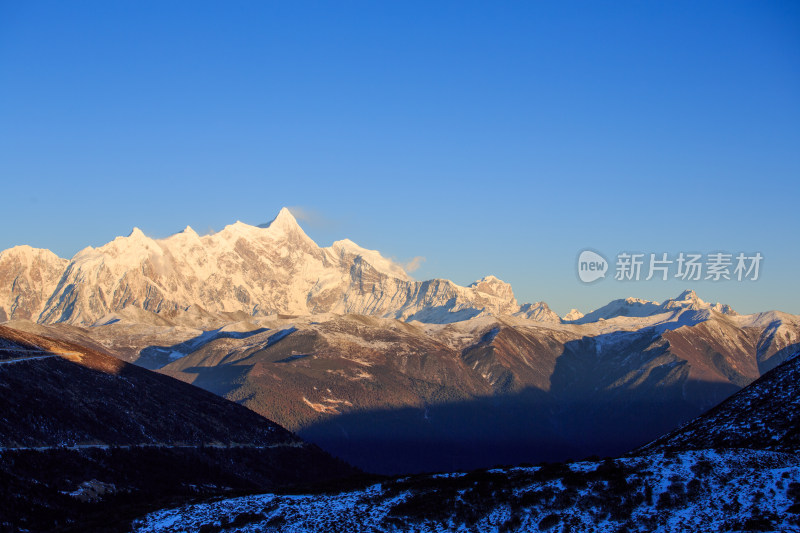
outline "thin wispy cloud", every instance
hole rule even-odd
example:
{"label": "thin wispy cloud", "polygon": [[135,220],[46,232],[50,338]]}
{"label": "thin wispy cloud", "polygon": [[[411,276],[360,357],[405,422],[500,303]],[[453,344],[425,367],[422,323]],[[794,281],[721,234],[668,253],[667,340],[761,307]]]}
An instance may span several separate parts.
{"label": "thin wispy cloud", "polygon": [[416,256],[409,261],[402,264],[405,271],[409,273],[413,272],[419,269],[426,260],[426,258],[422,256]]}
{"label": "thin wispy cloud", "polygon": [[330,229],[338,225],[339,221],[326,215],[317,209],[303,206],[287,206],[287,208],[296,219],[305,227],[313,229]]}

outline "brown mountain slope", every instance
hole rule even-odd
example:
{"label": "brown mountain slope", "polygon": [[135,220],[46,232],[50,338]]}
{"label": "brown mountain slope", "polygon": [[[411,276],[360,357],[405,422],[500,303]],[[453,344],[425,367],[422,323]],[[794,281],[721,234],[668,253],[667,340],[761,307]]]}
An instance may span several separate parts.
{"label": "brown mountain slope", "polygon": [[[766,327],[741,326],[732,319],[715,313],[701,323],[688,320],[638,329],[611,329],[605,334],[588,325],[542,326],[519,320],[482,318],[463,323],[434,326],[355,316],[319,318],[319,322],[289,318],[263,332],[243,339],[216,338],[159,370],[232,399],[276,420],[336,454],[369,469],[391,472],[472,467],[524,461],[553,460],[597,454],[621,453],[670,430],[726,398],[759,376],[759,341]],[[766,350],[785,358],[785,346],[775,342]]]}
{"label": "brown mountain slope", "polygon": [[[127,317],[123,313],[109,325],[86,328],[58,325],[53,333],[88,336],[112,351],[122,347],[124,357],[243,404],[363,468],[386,472],[452,469],[622,453],[676,427],[725,399],[787,356],[800,339],[800,319],[776,312],[759,315],[731,316],[704,309],[672,309],[654,317],[618,317],[590,324],[546,324],[517,317],[482,317],[454,324],[436,325],[352,315],[232,317],[203,314],[204,329],[191,329],[180,313],[165,323],[162,315]],[[137,321],[153,316],[145,325]]]}
{"label": "brown mountain slope", "polygon": [[54,527],[84,529],[116,517],[137,514],[143,509],[203,495],[223,494],[232,490],[259,490],[350,475],[354,470],[248,409],[203,390],[84,347],[0,326],[0,462],[0,528],[50,529]]}
{"label": "brown mountain slope", "polygon": [[796,454],[800,447],[800,369],[800,350],[793,356],[717,406],[674,431],[631,453],[642,454],[658,452],[729,448],[759,450],[769,450]]}

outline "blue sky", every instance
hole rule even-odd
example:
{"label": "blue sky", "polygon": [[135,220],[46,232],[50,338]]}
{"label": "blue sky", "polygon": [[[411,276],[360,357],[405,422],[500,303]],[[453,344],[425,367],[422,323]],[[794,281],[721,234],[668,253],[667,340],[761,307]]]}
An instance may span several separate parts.
{"label": "blue sky", "polygon": [[[0,174],[5,222],[0,229],[0,249],[23,243],[48,248],[67,258],[86,245],[99,245],[136,227],[159,238],[190,225],[202,233],[239,220],[257,225],[272,218],[282,205],[310,214],[303,227],[322,246],[344,237],[403,261],[425,256],[416,278],[445,277],[464,284],[490,273],[512,283],[520,301],[544,300],[561,313],[574,306],[586,311],[619,296],[663,300],[691,284],[704,299],[727,302],[745,313],[774,308],[800,313],[798,222],[797,207],[800,196],[800,3],[782,2],[0,2]],[[584,286],[574,273],[577,253],[588,247],[613,258],[618,252],[762,252],[764,259],[759,282],[619,282],[608,279]]]}

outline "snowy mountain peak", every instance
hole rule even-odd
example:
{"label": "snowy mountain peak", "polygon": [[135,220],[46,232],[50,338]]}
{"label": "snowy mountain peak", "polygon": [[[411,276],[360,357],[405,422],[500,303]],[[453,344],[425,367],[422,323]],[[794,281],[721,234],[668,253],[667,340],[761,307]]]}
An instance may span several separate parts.
{"label": "snowy mountain peak", "polygon": [[658,302],[654,302],[637,298],[627,297],[629,298],[613,300],[607,304],[579,318],[573,319],[579,324],[595,322],[601,319],[606,320],[612,319],[618,317],[645,317],[650,316],[659,312],[659,307]]}
{"label": "snowy mountain peak", "polygon": [[0,255],[5,256],[24,256],[33,254],[37,249],[32,247],[28,245],[19,245],[7,249],[0,252]]}
{"label": "snowy mountain peak", "polygon": [[290,230],[298,230],[302,231],[297,221],[288,208],[283,207],[276,216],[266,227],[270,229],[281,229],[285,231]]}
{"label": "snowy mountain peak", "polygon": [[130,233],[126,238],[130,239],[134,239],[138,240],[147,238],[145,234],[138,227],[134,227]]}
{"label": "snowy mountain peak", "polygon": [[281,240],[287,237],[295,239],[299,239],[303,246],[310,249],[317,249],[319,248],[312,239],[308,237],[288,208],[284,207],[278,212],[277,216],[267,223],[260,224],[256,226],[243,225],[250,229],[246,232],[255,231],[256,238],[266,237],[276,240]]}
{"label": "snowy mountain peak", "polygon": [[411,279],[402,266],[389,259],[382,256],[379,251],[366,249],[358,245],[349,239],[342,239],[344,240],[335,241],[328,250],[341,260],[347,260],[348,258],[359,257],[363,259],[379,272],[403,280],[409,280]]}
{"label": "snowy mountain peak", "polygon": [[582,317],[570,318],[565,317],[565,320],[572,321],[581,324],[595,322],[601,319],[607,320],[619,317],[632,317],[639,318],[652,316],[668,312],[699,311],[715,311],[722,314],[733,315],[737,314],[730,306],[719,303],[713,304],[708,303],[699,298],[694,290],[686,289],[674,299],[668,299],[660,304],[655,301],[650,301],[631,297],[623,299],[614,300],[604,306],[589,313]]}
{"label": "snowy mountain peak", "polygon": [[25,258],[44,257],[56,261],[65,261],[48,249],[35,248],[28,245],[18,245],[0,252],[0,257],[12,257]]}
{"label": "snowy mountain peak", "polygon": [[624,305],[631,306],[636,306],[649,304],[653,304],[657,305],[658,302],[632,297],[628,297],[623,300]]}
{"label": "snowy mountain peak", "polygon": [[678,308],[693,310],[712,310],[723,314],[732,315],[738,314],[728,305],[720,303],[712,304],[701,299],[694,290],[686,289],[674,299],[667,300],[660,306],[664,310],[672,310]]}
{"label": "snowy mountain peak", "polygon": [[12,319],[36,319],[50,296],[55,289],[68,262],[49,250],[22,245],[0,252],[0,322]]}
{"label": "snowy mountain peak", "polygon": [[483,293],[499,297],[511,301],[515,301],[515,299],[511,285],[492,275],[488,275],[470,284],[469,287]]}
{"label": "snowy mountain peak", "polygon": [[122,263],[126,261],[130,261],[134,258],[148,253],[152,250],[158,248],[154,241],[149,237],[138,227],[134,227],[130,233],[126,236],[118,236],[111,241],[97,248],[88,247],[80,251],[73,257],[73,261],[77,259],[81,261],[93,260],[102,262],[104,254],[116,258],[116,262]]}
{"label": "snowy mountain peak", "polygon": [[[233,242],[237,241],[242,238],[246,240],[259,240],[266,237],[275,240],[282,240],[288,236],[300,236],[302,240],[308,241],[309,246],[313,243],[306,235],[285,207],[278,216],[269,223],[255,226],[239,221],[224,227],[221,231],[214,235],[214,237]],[[312,247],[317,247],[314,243]]]}
{"label": "snowy mountain peak", "polygon": [[690,289],[685,289],[679,296],[674,299],[675,301],[692,300],[697,300],[699,299],[695,291]]}
{"label": "snowy mountain peak", "polygon": [[[153,240],[136,226],[127,237],[119,237],[98,248],[86,247],[67,262],[48,252],[36,255],[30,246],[0,253],[10,290],[0,292],[0,317],[29,317],[44,323],[57,322],[91,324],[108,314],[132,306],[156,313],[184,309],[200,302],[210,313],[239,312],[260,316],[272,314],[353,313],[437,323],[443,323],[490,315],[511,315],[521,318],[557,323],[562,319],[543,302],[519,305],[510,284],[490,274],[464,287],[443,279],[415,281],[398,262],[344,238],[323,249],[306,235],[289,209],[283,207],[269,224],[254,226],[238,221],[213,234],[200,236],[189,226],[168,238]],[[663,304],[635,298],[617,300],[585,316],[573,310],[564,320],[579,324],[617,317],[642,317],[688,309],[733,314],[727,306],[706,304],[690,290]]]}
{"label": "snowy mountain peak", "polygon": [[370,251],[361,247],[354,242],[349,239],[343,239],[334,242],[331,246],[331,248],[336,250],[341,249],[350,251],[351,250],[356,253],[364,251]]}
{"label": "snowy mountain peak", "polygon": [[229,235],[233,234],[238,235],[246,233],[250,233],[255,227],[238,220],[232,224],[227,225],[216,235]]}
{"label": "snowy mountain peak", "polygon": [[[38,268],[24,269],[25,261],[9,262],[4,271],[13,276],[7,280],[8,287],[23,287],[13,280],[20,276],[32,281],[24,299],[20,298],[20,290],[0,291],[0,321],[10,318],[30,318],[43,323],[62,322],[91,325],[110,313],[118,312],[129,306],[156,313],[178,311],[201,302],[209,313],[240,312],[260,316],[273,314],[354,313],[440,323],[467,319],[479,315],[510,315],[520,310],[510,285],[490,275],[469,287],[461,287],[449,281],[438,279],[421,282],[413,280],[400,264],[376,251],[364,248],[347,239],[338,241],[328,248],[321,248],[304,233],[289,209],[283,208],[269,224],[254,226],[238,221],[213,234],[200,237],[190,227],[167,238],[154,240],[136,228],[126,237],[121,236],[98,248],[85,248],[68,261],[51,256],[42,263],[47,271],[44,277]],[[525,314],[558,319],[545,305],[535,304],[525,310]],[[47,280],[40,288],[34,281],[43,277]]]}
{"label": "snowy mountain peak", "polygon": [[187,225],[182,231],[177,232],[162,240],[156,241],[162,248],[168,248],[171,246],[185,247],[186,246],[199,245],[201,238],[194,229]]}
{"label": "snowy mountain peak", "polygon": [[561,323],[560,317],[553,311],[549,307],[545,302],[537,302],[533,303],[528,303],[521,305],[519,311],[513,314],[515,316],[522,317],[531,320],[543,322]]}

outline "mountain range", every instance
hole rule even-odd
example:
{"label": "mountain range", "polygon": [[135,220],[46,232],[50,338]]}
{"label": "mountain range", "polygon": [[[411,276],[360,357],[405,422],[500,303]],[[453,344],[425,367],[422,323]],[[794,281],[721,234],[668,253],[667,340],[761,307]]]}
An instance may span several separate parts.
{"label": "mountain range", "polygon": [[63,323],[43,324],[17,320],[6,323],[10,327],[105,350],[121,359],[185,381],[242,404],[365,470],[388,473],[474,468],[491,464],[562,460],[594,454],[619,454],[657,437],[707,410],[781,363],[800,345],[800,317],[779,312],[744,315],[719,312],[689,291],[650,310],[648,316],[625,316],[614,303],[616,316],[590,323],[539,321],[517,316],[482,316],[445,325],[350,314],[248,316],[243,313],[210,313],[196,306],[183,311],[154,313],[131,306],[110,314],[91,327]]}
{"label": "mountain range", "polygon": [[704,303],[691,290],[661,304],[635,298],[616,300],[585,315],[574,309],[562,319],[543,302],[519,304],[510,285],[490,274],[464,288],[444,278],[416,282],[397,263],[346,239],[334,242],[329,248],[318,247],[303,231],[289,210],[284,207],[271,223],[255,226],[237,222],[216,233],[200,236],[190,227],[165,239],[151,239],[136,227],[128,237],[119,237],[98,248],[86,247],[68,261],[47,250],[21,245],[0,252],[0,321],[20,319],[43,323],[95,324],[107,315],[131,307],[168,315],[196,308],[211,313],[227,313],[236,316],[302,315],[328,313],[357,314],[429,323],[449,323],[481,316],[516,316],[544,322],[588,323],[619,316],[647,317],[674,309],[712,310],[725,314],[736,314],[729,305]]}
{"label": "mountain range", "polygon": [[388,478],[359,476],[357,472],[241,406],[89,348],[0,326],[0,400],[7,420],[0,430],[0,493],[0,530],[86,530],[185,531],[470,531],[662,531],[701,529],[733,531],[790,531],[800,525],[800,471],[797,408],[800,350],[789,353],[783,362],[717,406],[683,426],[617,459],[588,458],[576,462],[510,466]]}
{"label": "mountain range", "polygon": [[[84,530],[114,522],[118,526],[161,507],[184,506],[148,514],[133,525],[142,531],[339,530],[554,530],[640,531],[701,529],[764,530],[800,527],[800,474],[795,383],[800,365],[800,317],[776,311],[742,315],[726,304],[705,302],[691,289],[661,303],[634,298],[619,299],[585,314],[575,309],[560,318],[542,302],[519,305],[510,285],[491,275],[463,288],[447,280],[415,281],[395,262],[346,240],[319,248],[303,231],[286,208],[271,223],[255,227],[239,222],[204,237],[189,228],[166,239],[151,239],[138,230],[98,248],[86,248],[67,261],[46,250],[19,246],[0,253],[0,401],[5,422],[0,429],[0,530]],[[267,494],[193,504],[189,500],[263,492]],[[390,479],[361,472],[404,476]]]}
{"label": "mountain range", "polygon": [[542,303],[518,305],[510,285],[490,275],[464,288],[448,280],[413,281],[400,265],[346,239],[334,242],[330,247],[321,248],[304,233],[288,209],[283,208],[272,222],[261,227],[237,222],[214,234],[200,236],[190,227],[165,239],[153,240],[137,229],[98,248],[86,247],[68,261],[48,251],[22,245],[0,252],[0,320],[25,319],[43,323],[93,324],[108,314],[132,306],[158,313],[179,311],[197,305],[212,313],[243,313],[252,317],[276,314],[354,313],[428,322],[450,322],[487,314],[516,314],[554,321],[559,317]]}
{"label": "mountain range", "polygon": [[323,249],[308,238],[286,208],[271,223],[258,227],[237,222],[217,233],[201,237],[189,228],[166,239],[152,240],[138,230],[98,248],[85,248],[67,262],[46,250],[18,247],[0,253],[0,316],[12,328],[86,346],[205,389],[243,405],[367,471],[391,473],[473,468],[490,464],[565,459],[594,454],[618,454],[658,437],[710,408],[780,364],[800,344],[800,317],[776,311],[740,316],[730,306],[705,302],[692,289],[662,303],[632,298],[617,300],[584,315],[575,309],[561,319],[542,302],[519,305],[509,284],[490,275],[464,288],[446,280],[415,281],[396,263],[345,239]]}

